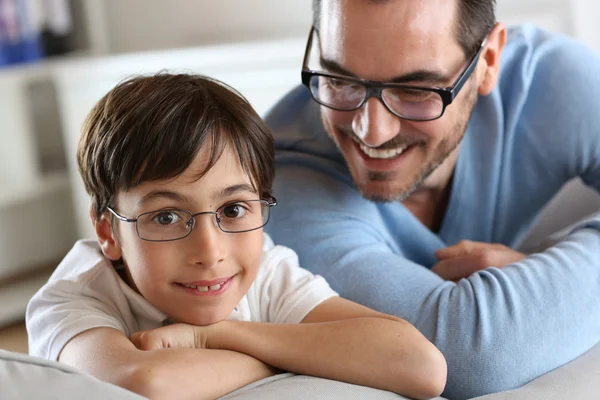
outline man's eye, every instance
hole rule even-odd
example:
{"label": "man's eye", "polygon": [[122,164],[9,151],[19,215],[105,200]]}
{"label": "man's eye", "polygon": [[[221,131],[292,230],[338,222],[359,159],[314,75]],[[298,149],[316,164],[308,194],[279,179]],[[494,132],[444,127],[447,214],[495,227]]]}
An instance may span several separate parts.
{"label": "man's eye", "polygon": [[332,87],[341,87],[346,85],[346,82],[344,81],[338,80],[340,79],[331,78],[329,82]]}
{"label": "man's eye", "polygon": [[414,90],[406,89],[401,93],[398,94],[406,101],[419,102],[426,101],[430,99],[435,95],[433,92],[421,90]]}
{"label": "man's eye", "polygon": [[244,216],[247,211],[241,204],[232,204],[226,206],[222,208],[221,214],[224,218],[233,219],[240,218]]}
{"label": "man's eye", "polygon": [[359,86],[352,82],[343,79],[329,78],[326,82],[329,87],[339,90],[340,89],[354,89],[358,87]]}
{"label": "man's eye", "polygon": [[158,213],[154,216],[152,220],[160,225],[170,225],[175,224],[181,221],[181,218],[176,212],[163,211]]}

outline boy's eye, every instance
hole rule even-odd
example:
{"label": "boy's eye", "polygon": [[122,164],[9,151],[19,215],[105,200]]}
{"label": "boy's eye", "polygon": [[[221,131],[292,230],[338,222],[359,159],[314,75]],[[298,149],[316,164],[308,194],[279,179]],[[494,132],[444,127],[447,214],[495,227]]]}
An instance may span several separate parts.
{"label": "boy's eye", "polygon": [[223,208],[221,212],[221,215],[225,218],[233,219],[243,217],[247,210],[241,205],[239,204],[232,204],[224,207]]}
{"label": "boy's eye", "polygon": [[161,225],[170,225],[175,224],[181,221],[181,218],[177,213],[168,211],[163,211],[158,213],[153,217],[153,221]]}

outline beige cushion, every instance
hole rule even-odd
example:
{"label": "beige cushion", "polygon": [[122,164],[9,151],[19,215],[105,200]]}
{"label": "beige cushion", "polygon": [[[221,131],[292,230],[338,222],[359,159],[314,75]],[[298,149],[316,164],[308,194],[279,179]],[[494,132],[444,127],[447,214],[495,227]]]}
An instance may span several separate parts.
{"label": "beige cushion", "polygon": [[0,350],[0,400],[21,400],[25,399],[64,400],[78,399],[93,400],[140,400],[144,398],[121,388],[101,381],[91,376],[83,374],[63,364],[21,354]]}

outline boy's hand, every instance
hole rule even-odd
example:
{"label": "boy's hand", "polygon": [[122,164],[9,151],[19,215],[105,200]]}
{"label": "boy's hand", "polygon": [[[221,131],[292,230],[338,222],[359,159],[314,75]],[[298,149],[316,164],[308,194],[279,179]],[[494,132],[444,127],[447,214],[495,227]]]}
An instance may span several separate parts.
{"label": "boy's hand", "polygon": [[130,339],[135,346],[141,350],[152,350],[172,348],[190,348],[207,349],[209,333],[215,330],[217,324],[201,327],[182,323],[178,323],[151,330],[138,332],[132,335]]}
{"label": "boy's hand", "polygon": [[431,270],[446,280],[456,281],[467,277],[476,272],[493,266],[500,268],[526,258],[526,254],[521,253],[501,244],[487,243],[464,240],[455,245],[436,251],[435,255],[439,262]]}

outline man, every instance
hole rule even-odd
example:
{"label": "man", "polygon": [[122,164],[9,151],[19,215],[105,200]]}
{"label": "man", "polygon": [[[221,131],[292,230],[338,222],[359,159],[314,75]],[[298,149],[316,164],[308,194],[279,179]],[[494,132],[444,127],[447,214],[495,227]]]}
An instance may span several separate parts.
{"label": "man", "polygon": [[494,0],[314,0],[314,28],[309,39],[303,72],[304,88],[295,89],[272,110],[266,121],[274,128],[278,150],[278,168],[274,191],[279,201],[268,230],[279,243],[296,249],[303,267],[324,276],[341,295],[368,306],[409,320],[440,348],[448,360],[449,380],[444,394],[451,398],[464,398],[515,388],[577,357],[597,343],[600,336],[600,216],[578,227],[562,242],[542,253],[527,256],[514,250],[538,214],[564,183],[577,176],[600,191],[600,118],[596,109],[600,88],[600,58],[575,41],[527,26],[509,30],[494,20]]}

